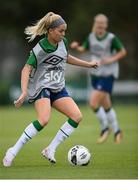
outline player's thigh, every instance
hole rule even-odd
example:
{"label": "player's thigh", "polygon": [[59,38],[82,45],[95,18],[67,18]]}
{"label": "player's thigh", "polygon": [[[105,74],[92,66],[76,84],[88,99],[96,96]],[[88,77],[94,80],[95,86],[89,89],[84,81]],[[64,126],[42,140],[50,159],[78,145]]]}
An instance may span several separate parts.
{"label": "player's thigh", "polygon": [[63,114],[77,122],[80,122],[82,118],[82,115],[77,105],[71,97],[64,97],[59,99],[58,99],[53,102],[52,106],[60,112],[63,113]]}
{"label": "player's thigh", "polygon": [[101,107],[101,103],[104,98],[105,98],[106,94],[104,91],[94,90],[93,90],[90,96],[90,102],[89,102],[91,107],[94,108],[94,109],[99,107],[100,105]]}
{"label": "player's thigh", "polygon": [[108,109],[112,106],[111,97],[109,93],[106,93],[105,96],[102,101],[102,106],[105,108],[103,109]]}
{"label": "player's thigh", "polygon": [[37,99],[39,100],[35,101],[35,109],[37,113],[38,122],[39,120],[40,122],[40,124],[44,126],[45,125],[48,123],[50,116],[51,112],[51,108],[50,99],[48,98],[40,98],[42,99]]}

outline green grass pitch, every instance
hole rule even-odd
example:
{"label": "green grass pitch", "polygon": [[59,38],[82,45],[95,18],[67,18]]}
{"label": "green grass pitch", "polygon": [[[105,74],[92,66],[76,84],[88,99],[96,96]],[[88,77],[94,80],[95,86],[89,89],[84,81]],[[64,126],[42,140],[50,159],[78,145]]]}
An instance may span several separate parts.
{"label": "green grass pitch", "polygon": [[[20,108],[19,110],[11,107],[0,107],[0,178],[3,179],[17,179],[21,178],[48,179],[53,178],[60,179],[64,178],[69,179],[90,179],[95,178],[99,179],[104,178],[112,178],[116,179],[121,178],[138,178],[138,110],[136,105],[128,105],[130,106],[122,105],[116,105],[115,108],[118,114],[118,118],[120,119],[120,124],[123,129],[124,133],[124,139],[122,144],[118,145],[114,144],[113,139],[113,134],[110,134],[108,141],[104,144],[100,145],[96,144],[96,140],[99,134],[99,125],[94,115],[91,111],[87,105],[81,105],[80,108],[83,114],[83,120],[79,127],[74,134],[59,147],[56,154],[57,163],[54,165],[52,165],[40,155],[42,149],[47,146],[54,136],[59,128],[67,118],[53,109],[52,112],[51,119],[47,127],[40,132],[33,140],[26,145],[18,155],[13,164],[12,168],[4,168],[2,165],[2,159],[7,148],[14,144],[23,131],[25,127],[29,124],[31,120],[36,119],[36,116],[33,108],[29,106]],[[85,167],[72,166],[68,164],[67,158],[67,154],[69,149],[76,144],[81,144],[87,147],[91,151],[92,155],[92,163]]]}

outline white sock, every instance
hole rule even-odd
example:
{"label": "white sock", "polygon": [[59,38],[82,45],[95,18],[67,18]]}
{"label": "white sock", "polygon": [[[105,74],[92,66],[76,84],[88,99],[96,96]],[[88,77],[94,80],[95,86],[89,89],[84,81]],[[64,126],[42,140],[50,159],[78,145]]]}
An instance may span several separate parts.
{"label": "white sock", "polygon": [[34,127],[33,123],[32,123],[28,125],[21,136],[16,143],[12,148],[12,152],[16,157],[17,154],[26,143],[31,139],[32,139],[32,137],[36,135],[38,132],[36,128]]}
{"label": "white sock", "polygon": [[107,113],[106,111],[106,115],[108,120],[111,125],[112,128],[115,134],[119,129],[120,129],[118,124],[118,120],[117,119],[116,114],[113,108],[111,108]]}
{"label": "white sock", "polygon": [[76,129],[67,122],[66,121],[57,133],[53,140],[52,141],[49,145],[48,148],[52,150],[52,151],[56,151],[56,149],[59,145],[61,143],[67,139],[74,131]]}
{"label": "white sock", "polygon": [[105,111],[104,111],[103,107],[100,107],[98,111],[97,110],[96,115],[99,121],[101,126],[101,130],[103,130],[107,128],[108,127],[108,123]]}

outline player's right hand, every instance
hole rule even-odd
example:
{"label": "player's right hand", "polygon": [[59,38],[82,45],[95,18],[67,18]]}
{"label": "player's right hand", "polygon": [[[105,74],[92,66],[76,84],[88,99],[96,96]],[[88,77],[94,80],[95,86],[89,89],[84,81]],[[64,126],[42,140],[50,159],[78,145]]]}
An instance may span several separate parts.
{"label": "player's right hand", "polygon": [[26,93],[22,93],[19,98],[15,101],[14,100],[14,104],[16,108],[20,108],[24,102],[27,95]]}
{"label": "player's right hand", "polygon": [[70,44],[70,48],[75,49],[79,47],[79,43],[77,41],[74,41]]}

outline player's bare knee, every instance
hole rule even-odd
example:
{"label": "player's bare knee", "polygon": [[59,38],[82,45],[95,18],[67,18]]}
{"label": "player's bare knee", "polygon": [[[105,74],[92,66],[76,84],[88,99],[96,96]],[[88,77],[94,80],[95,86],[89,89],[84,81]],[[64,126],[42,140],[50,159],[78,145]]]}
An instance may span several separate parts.
{"label": "player's bare knee", "polygon": [[78,115],[77,122],[80,123],[81,122],[83,117],[81,113]]}
{"label": "player's bare knee", "polygon": [[47,125],[49,120],[48,118],[44,117],[40,117],[38,118],[40,122],[40,123],[43,127]]}
{"label": "player's bare knee", "polygon": [[97,107],[97,103],[93,102],[95,101],[90,101],[89,104],[90,106],[94,111]]}
{"label": "player's bare knee", "polygon": [[78,123],[80,123],[81,122],[83,117],[81,112],[79,112],[73,116],[72,119]]}

